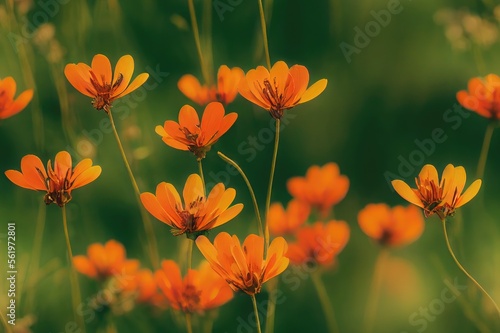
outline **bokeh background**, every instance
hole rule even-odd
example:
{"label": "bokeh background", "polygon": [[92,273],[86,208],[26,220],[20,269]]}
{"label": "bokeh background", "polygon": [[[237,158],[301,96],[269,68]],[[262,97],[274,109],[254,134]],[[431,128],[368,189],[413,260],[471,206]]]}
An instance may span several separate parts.
{"label": "bokeh background", "polygon": [[[412,181],[424,163],[434,164],[440,172],[446,164],[463,165],[468,172],[468,185],[474,177],[487,121],[473,112],[450,113],[457,105],[455,95],[471,77],[500,72],[499,7],[492,1],[329,0],[319,1],[276,0],[268,3],[270,61],[285,60],[289,65],[302,64],[310,70],[311,82],[327,77],[328,88],[317,99],[288,111],[292,114],[282,133],[272,201],[289,202],[285,181],[291,177],[304,174],[309,166],[335,161],[351,183],[347,197],[335,207],[335,218],[349,222],[352,238],[338,259],[338,266],[322,274],[341,332],[361,332],[361,325],[379,247],[359,230],[356,213],[369,203],[407,204],[390,188],[387,177]],[[66,63],[90,62],[95,53],[104,53],[114,64],[124,53],[134,56],[136,74],[147,71],[161,74],[149,76],[150,87],[118,105],[128,110],[115,119],[141,190],[151,192],[160,181],[168,181],[181,189],[188,175],[198,171],[193,155],[166,147],[153,128],[168,119],[176,119],[180,107],[191,102],[177,90],[177,80],[187,72],[202,78],[190,24],[187,1],[52,0],[0,2],[0,77],[13,76],[18,81],[18,91],[34,87],[36,96],[24,112],[0,122],[1,170],[18,169],[23,155],[36,154],[45,161],[61,150],[74,150],[82,157],[90,157],[104,170],[98,180],[76,191],[67,209],[74,255],[85,253],[88,244],[115,239],[125,244],[129,258],[139,258],[145,267],[150,266],[144,253],[145,237],[134,194],[113,135],[97,130],[106,115],[93,109],[89,100],[68,84],[62,71]],[[412,245],[390,251],[391,264],[386,267],[374,332],[497,332],[500,326],[493,309],[455,266],[446,249],[439,219],[428,218],[424,234]],[[72,318],[64,237],[59,207],[42,205],[43,194],[22,189],[0,176],[1,309],[6,303],[6,223],[15,221],[17,230],[18,296],[17,318],[33,319],[32,332],[65,332],[65,324]],[[239,97],[226,109],[240,114],[235,126],[215,146],[203,163],[207,183],[224,182],[238,191],[237,200],[247,205],[240,216],[219,229],[242,236],[257,231],[250,199],[243,181],[237,176],[226,177],[225,164],[215,153],[220,150],[238,162],[247,173],[263,207],[273,144],[265,134],[273,126],[269,114]],[[500,167],[500,139],[495,131],[480,195],[448,223],[452,244],[465,267],[500,302],[500,265],[498,238]],[[265,64],[256,1],[212,1],[213,65],[240,66],[244,71]],[[276,332],[327,332],[325,320],[309,276],[279,283],[284,296],[276,311]],[[119,332],[183,332],[169,312],[139,306],[115,319]],[[248,296],[239,294],[219,311],[213,332],[253,332],[239,322],[253,311]],[[152,218],[162,258],[177,259],[181,239],[172,236],[167,226]],[[356,41],[358,28],[363,32],[376,13],[391,6],[400,10],[361,47]],[[28,272],[39,215],[47,217],[38,274]],[[415,140],[427,140],[440,127],[447,137],[419,159]],[[455,301],[437,307],[443,291],[449,287],[446,281],[466,287]],[[79,276],[84,300],[99,290],[97,284],[84,276]],[[248,152],[250,136],[258,137],[261,148]],[[347,58],[340,45],[358,47]],[[194,1],[201,26],[202,1]],[[403,172],[402,160],[408,161],[414,158]],[[267,297],[264,291],[256,299],[263,302]],[[97,322],[91,322],[88,331],[96,330]],[[194,263],[202,259],[195,248]],[[430,306],[429,318],[421,313]]]}

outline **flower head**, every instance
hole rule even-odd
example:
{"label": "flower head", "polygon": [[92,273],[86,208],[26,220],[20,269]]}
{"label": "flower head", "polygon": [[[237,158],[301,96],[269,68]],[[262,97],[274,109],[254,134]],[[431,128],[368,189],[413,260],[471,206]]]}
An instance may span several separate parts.
{"label": "flower head", "polygon": [[418,208],[414,206],[402,207],[404,206],[396,206],[392,208],[385,204],[369,204],[358,213],[358,223],[365,234],[378,241],[381,245],[396,246],[406,245],[413,242],[420,237],[424,229],[424,220],[422,214]]}
{"label": "flower head", "polygon": [[492,119],[500,119],[500,77],[494,74],[489,74],[484,79],[477,77],[470,79],[468,83],[468,91],[464,90],[459,91],[456,96],[458,101],[462,106],[475,112],[484,117]]}
{"label": "flower head", "polygon": [[141,303],[149,303],[155,306],[161,307],[165,307],[165,301],[163,296],[158,291],[158,287],[153,272],[148,269],[140,269],[130,274],[126,277],[118,277],[116,282],[119,289],[126,294],[133,294],[136,302]]}
{"label": "flower head", "polygon": [[311,100],[321,94],[326,87],[327,83],[327,79],[321,79],[308,88],[309,78],[309,73],[306,67],[301,65],[295,65],[290,68],[284,61],[278,61],[273,66],[270,71],[262,66],[249,70],[244,78],[240,82],[238,88],[239,93],[245,98],[251,102],[269,111],[272,117],[279,120],[283,115],[284,111],[293,107]]}
{"label": "flower head", "polygon": [[8,179],[18,186],[33,190],[47,191],[44,198],[45,204],[55,203],[61,207],[68,203],[72,198],[72,190],[88,184],[96,179],[101,173],[101,166],[92,166],[92,159],[85,159],[80,162],[72,170],[72,164],[71,155],[65,151],[61,151],[56,155],[53,167],[49,159],[46,170],[40,158],[34,155],[27,155],[22,158],[21,163],[21,172],[14,170],[9,170],[5,172]]}
{"label": "flower head", "polygon": [[180,195],[172,184],[164,182],[157,185],[156,192],[156,196],[148,192],[141,194],[141,200],[145,208],[156,218],[172,227],[172,233],[177,236],[186,233],[188,237],[196,238],[201,233],[219,226],[229,221],[239,214],[243,208],[243,204],[237,204],[229,207],[233,201],[236,195],[236,191],[231,188],[225,189],[224,183],[219,183],[213,187],[208,197],[205,196],[202,181],[199,175],[193,174],[188,177],[184,187],[183,194],[184,203],[180,200]]}
{"label": "flower head", "polygon": [[232,289],[236,291],[240,290],[249,295],[253,295],[260,292],[263,283],[283,272],[288,266],[289,260],[285,256],[287,249],[287,244],[284,238],[280,237],[275,238],[271,243],[268,249],[266,258],[263,258],[264,252],[264,238],[253,234],[248,235],[242,245],[236,235],[231,236],[225,232],[221,232],[215,237],[213,245],[204,235],[197,238],[196,244],[200,251],[208,261],[215,272],[216,272],[229,284]]}
{"label": "flower head", "polygon": [[33,90],[29,89],[24,91],[15,99],[14,98],[16,91],[16,81],[11,77],[7,77],[0,80],[0,119],[5,119],[10,117],[18,113],[24,109],[31,100],[33,96]]}
{"label": "flower head", "polygon": [[326,223],[317,222],[312,225],[303,227],[296,233],[297,243],[290,243],[286,255],[292,263],[297,265],[305,263],[312,264],[319,264],[323,266],[328,266],[333,264],[338,253],[340,253],[348,242],[350,235],[350,230],[348,224],[343,221],[338,221],[332,220]]}
{"label": "flower head", "polygon": [[238,115],[234,112],[226,115],[223,105],[218,102],[212,102],[207,105],[204,111],[201,122],[195,109],[189,105],[184,105],[179,112],[179,123],[169,120],[165,121],[164,126],[157,126],[155,129],[156,133],[160,135],[165,143],[170,146],[179,150],[190,151],[199,159],[204,158],[212,145],[216,143],[221,136],[227,132],[237,119]]}
{"label": "flower head", "polygon": [[287,181],[288,192],[295,198],[309,204],[314,207],[319,209],[322,215],[326,217],[332,207],[344,198],[349,188],[349,180],[345,175],[341,175],[337,163],[329,163],[321,167],[314,165],[308,169],[305,177],[294,177]]}
{"label": "flower head", "polygon": [[74,256],[73,260],[73,264],[76,270],[82,274],[94,279],[105,279],[109,277],[121,275],[130,275],[136,272],[139,267],[139,261],[134,259],[127,259],[125,247],[120,243],[115,240],[109,240],[104,245],[99,243],[94,243],[88,246],[87,251],[87,256],[81,255]]}
{"label": "flower head", "polygon": [[237,67],[229,68],[226,64],[219,67],[217,78],[217,85],[211,86],[201,85],[198,79],[189,73],[181,77],[178,82],[178,88],[184,95],[199,105],[205,105],[210,102],[220,102],[225,105],[231,103],[236,97],[238,93],[237,87],[241,79],[245,75],[242,69]]}
{"label": "flower head", "polygon": [[134,69],[134,61],[131,55],[122,56],[117,62],[113,75],[110,60],[104,55],[98,54],[93,57],[91,67],[84,63],[72,64],[66,64],[64,71],[65,75],[71,85],[81,93],[92,98],[92,106],[98,110],[103,110],[108,114],[111,110],[112,102],[118,98],[125,96],[140,87],[149,77],[149,73],[141,73],[130,83]]}
{"label": "flower head", "polygon": [[435,213],[441,218],[445,218],[454,214],[455,210],[470,201],[478,192],[481,186],[481,179],[475,180],[464,193],[462,193],[466,180],[466,174],[465,169],[461,166],[455,167],[449,163],[444,170],[440,181],[436,168],[432,165],[428,164],[423,167],[418,176],[415,180],[417,188],[411,188],[404,182],[400,180],[393,180],[392,184],[397,193],[406,200],[415,205],[424,209],[424,214],[427,218]]}
{"label": "flower head", "polygon": [[206,310],[212,309],[221,306],[233,298],[233,292],[224,279],[223,279],[215,273],[207,262],[203,262],[200,266],[198,270],[190,269],[183,279],[177,263],[171,260],[164,260],[159,270],[155,274],[155,279],[160,289],[168,300],[172,308],[188,313],[202,313]]}
{"label": "flower head", "polygon": [[274,235],[281,235],[293,233],[305,223],[310,213],[310,205],[295,199],[293,199],[288,203],[286,211],[281,203],[273,203],[270,207],[267,219],[267,223],[269,227],[269,231]]}

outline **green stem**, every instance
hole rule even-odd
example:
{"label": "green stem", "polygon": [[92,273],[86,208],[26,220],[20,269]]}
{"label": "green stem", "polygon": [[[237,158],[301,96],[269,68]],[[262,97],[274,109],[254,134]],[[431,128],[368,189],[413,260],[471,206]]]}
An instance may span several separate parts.
{"label": "green stem", "polygon": [[491,121],[488,125],[486,129],[482,147],[480,155],[478,162],[477,169],[476,178],[481,179],[483,178],[487,159],[490,145],[491,141],[492,135],[497,124],[493,121]]}
{"label": "green stem", "polygon": [[150,259],[153,266],[156,270],[159,266],[159,262],[157,242],[154,233],[153,227],[149,216],[141,202],[140,197],[140,191],[130,166],[128,161],[120,139],[116,129],[111,110],[107,110],[112,127],[114,135],[118,144],[119,149],[125,165],[133,187],[135,194],[136,199],[139,206],[140,212],[144,226],[146,235],[148,242],[148,250]]}
{"label": "green stem", "polygon": [[203,193],[205,197],[206,195],[206,187],[204,175],[202,164],[202,160],[201,159],[197,159],[199,171],[203,186]]}
{"label": "green stem", "polygon": [[333,307],[328,297],[328,294],[321,278],[320,272],[312,272],[311,276],[315,289],[317,293],[323,310],[327,321],[328,331],[331,333],[338,333],[339,331],[338,326],[336,321]]}
{"label": "green stem", "polygon": [[247,186],[250,193],[258,223],[259,235],[264,238],[264,234],[262,221],[259,208],[258,205],[254,191],[249,180],[246,175],[238,164],[234,161],[219,151],[218,154],[223,160],[235,168],[240,174],[244,180]]}
{"label": "green stem", "polygon": [[212,37],[212,14],[213,0],[203,0],[202,32],[205,43],[204,42],[205,58],[205,62],[207,69],[208,82],[205,83],[208,85],[212,85],[212,79],[214,76],[213,56]]}
{"label": "green stem", "polygon": [[187,312],[186,312],[185,316],[186,320],[186,328],[188,333],[192,333],[193,332],[192,327],[191,314]]}
{"label": "green stem", "polygon": [[279,281],[279,279],[275,279],[275,281],[269,281],[268,284],[269,295],[265,327],[265,333],[273,333],[274,331],[275,316],[277,297],[277,292]]}
{"label": "green stem", "polygon": [[199,59],[202,73],[205,82],[208,83],[210,79],[209,76],[206,66],[201,47],[199,32],[198,26],[195,9],[193,0],[188,0],[188,3],[190,16],[193,32],[194,38]]}
{"label": "green stem", "polygon": [[187,259],[187,273],[192,267],[192,259],[193,247],[194,241],[190,239],[188,244]]}
{"label": "green stem", "polygon": [[85,332],[85,325],[82,316],[77,315],[77,310],[78,306],[82,303],[81,298],[81,293],[80,288],[78,283],[77,274],[73,262],[73,257],[71,245],[69,235],[67,222],[66,209],[64,205],[62,208],[62,213],[63,225],[68,255],[68,257],[70,264],[70,277],[72,298],[73,308],[74,315],[77,321],[83,332]]}
{"label": "green stem", "polygon": [[256,319],[257,325],[257,329],[258,333],[262,333],[261,328],[261,327],[258,310],[257,307],[256,299],[254,294],[251,296],[254,312]]}
{"label": "green stem", "polygon": [[389,253],[386,248],[382,248],[375,263],[375,267],[366,309],[365,312],[364,323],[364,327],[363,332],[369,333],[373,331],[377,309],[379,299],[383,280],[383,275],[386,263]]}
{"label": "green stem", "polygon": [[456,257],[451,247],[448,236],[446,226],[446,220],[445,218],[441,218],[444,234],[447,247],[453,259],[458,267],[482,292],[491,302],[494,306],[499,316],[500,316],[500,309],[494,300],[486,291],[468,272],[461,264]]}
{"label": "green stem", "polygon": [[265,229],[265,253],[267,253],[267,249],[269,245],[269,229],[267,221],[268,217],[271,199],[272,189],[274,176],[276,165],[278,150],[279,145],[280,129],[280,119],[276,119],[275,135],[273,155],[272,158],[270,174],[265,207],[265,216],[266,220]]}
{"label": "green stem", "polygon": [[271,69],[271,65],[269,49],[268,44],[267,30],[266,23],[262,1],[263,0],[258,0],[260,17],[262,33],[263,37],[264,50],[265,52],[267,66],[269,70]]}

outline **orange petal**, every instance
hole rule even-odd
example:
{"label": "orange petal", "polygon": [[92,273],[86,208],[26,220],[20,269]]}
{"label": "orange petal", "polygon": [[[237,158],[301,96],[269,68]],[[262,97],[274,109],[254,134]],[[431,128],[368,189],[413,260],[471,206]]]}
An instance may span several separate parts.
{"label": "orange petal", "polygon": [[467,203],[468,202],[473,198],[476,196],[480,189],[482,182],[479,178],[472,183],[459,199],[455,207],[456,208],[460,207]]}
{"label": "orange petal", "polygon": [[145,193],[141,193],[140,198],[143,205],[149,213],[159,220],[167,224],[171,225],[171,222],[169,221],[168,216],[156,198],[152,193],[146,192]]}
{"label": "orange petal", "polygon": [[121,97],[126,95],[136,90],[137,89],[146,82],[149,77],[149,73],[140,73],[132,82],[123,92],[118,95],[115,95],[115,97]]}
{"label": "orange petal", "polygon": [[112,83],[112,73],[111,64],[109,60],[104,54],[98,54],[93,57],[91,67],[98,80],[101,85],[110,84]]}
{"label": "orange petal", "polygon": [[[194,133],[196,133],[200,124],[199,116],[198,115],[196,111],[192,106],[188,105],[185,105],[180,109],[179,114],[179,127],[182,128],[186,128],[189,132]],[[167,132],[169,132],[168,129]]]}
{"label": "orange petal", "polygon": [[201,125],[202,130],[205,137],[204,143],[206,144],[211,141],[219,129],[223,118],[225,113],[224,108],[222,104],[218,102],[210,102],[206,107],[203,114]]}
{"label": "orange petal", "polygon": [[202,88],[202,87],[198,79],[194,76],[190,74],[187,74],[182,76],[179,80],[177,85],[179,90],[187,97],[196,103],[203,105],[207,102],[206,89]]}
{"label": "orange petal", "polygon": [[30,185],[22,173],[16,170],[9,170],[5,171],[5,174],[10,181],[16,185],[21,187],[24,188],[32,190],[37,190]]}
{"label": "orange petal", "polygon": [[183,192],[183,197],[185,206],[188,207],[192,203],[196,201],[201,197],[205,197],[202,180],[198,174],[191,174],[188,178],[185,185]]}
{"label": "orange petal", "polygon": [[215,223],[212,228],[214,228],[221,225],[226,223],[231,220],[239,214],[242,210],[244,206],[244,205],[240,203],[241,204],[237,204],[226,210],[221,214],[220,214]]}
{"label": "orange petal", "polygon": [[74,189],[81,187],[90,183],[97,179],[100,175],[102,171],[101,167],[99,166],[93,166],[82,172],[75,180],[72,187]]}
{"label": "orange petal", "polygon": [[41,160],[37,156],[29,154],[23,157],[21,161],[21,172],[23,173],[25,180],[29,183],[32,188],[39,190],[46,190],[46,184],[47,174],[44,166]]}
{"label": "orange petal", "polygon": [[411,203],[422,208],[424,206],[422,202],[418,197],[414,191],[414,190],[409,187],[406,183],[400,180],[394,180],[390,183],[392,183],[393,187],[400,196]]}
{"label": "orange petal", "polygon": [[299,104],[304,103],[311,100],[315,98],[325,90],[327,85],[327,79],[321,79],[309,87],[304,93],[300,99]]}
{"label": "orange petal", "polygon": [[64,69],[64,73],[67,79],[73,87],[81,93],[89,97],[94,98],[96,95],[95,89],[91,85],[90,81],[86,81],[83,76],[82,78],[81,70],[78,65],[74,64],[67,64]]}
{"label": "orange petal", "polygon": [[90,260],[86,257],[81,255],[78,255],[73,257],[73,264],[76,270],[80,273],[88,276],[92,278],[96,278],[98,273],[95,267]]}
{"label": "orange petal", "polygon": [[129,84],[134,70],[134,61],[132,56],[128,55],[123,55],[118,61],[115,67],[113,79],[112,84],[116,83],[120,74],[123,76],[122,80],[120,84],[115,88],[114,92],[114,96],[120,95],[126,88]]}
{"label": "orange petal", "polygon": [[33,96],[33,91],[32,89],[28,89],[19,95],[18,97],[8,109],[3,111],[0,115],[0,118],[3,119],[10,117],[18,113],[24,109],[31,100]]}

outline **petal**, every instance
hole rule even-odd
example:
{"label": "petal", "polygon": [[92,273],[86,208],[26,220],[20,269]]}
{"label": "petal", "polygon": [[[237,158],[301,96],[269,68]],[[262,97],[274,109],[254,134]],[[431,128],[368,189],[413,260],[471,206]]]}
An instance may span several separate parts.
{"label": "petal", "polygon": [[229,130],[238,118],[238,114],[234,112],[227,114],[222,120],[220,124],[220,128],[219,129],[216,136],[217,140],[219,138]]}
{"label": "petal", "polygon": [[206,107],[203,114],[202,119],[201,125],[202,133],[204,137],[204,144],[210,142],[220,128],[221,124],[223,118],[225,113],[224,108],[222,104],[218,102],[210,102]]}
{"label": "petal", "polygon": [[188,207],[192,203],[196,201],[201,197],[205,197],[202,180],[198,174],[191,174],[188,178],[185,185],[183,192],[183,197],[185,206]]}
{"label": "petal", "polygon": [[226,223],[231,220],[239,214],[242,210],[244,206],[240,203],[241,204],[237,204],[226,210],[221,214],[219,216],[216,221],[212,227],[213,228],[214,228]]}
{"label": "petal", "polygon": [[149,77],[149,73],[140,73],[125,90],[118,95],[113,96],[116,97],[121,97],[126,95],[132,92],[138,88],[146,82]]}
{"label": "petal", "polygon": [[92,98],[96,96],[96,93],[90,82],[85,80],[82,76],[78,65],[74,64],[67,64],[64,69],[64,73],[67,79],[72,86],[81,93],[87,96]]}
{"label": "petal", "polygon": [[12,116],[18,113],[24,109],[31,100],[33,96],[33,91],[32,89],[28,89],[19,95],[17,99],[6,109],[2,111],[1,109],[0,112],[0,119],[4,119]]}
{"label": "petal", "polygon": [[456,208],[460,207],[467,203],[468,202],[473,198],[476,196],[480,189],[482,183],[483,182],[479,179],[472,183],[459,199],[455,207]]}
{"label": "petal", "polygon": [[76,178],[75,177],[75,181],[73,184],[72,189],[75,189],[81,187],[90,183],[97,179],[100,175],[102,171],[101,167],[99,166],[93,166],[84,171]]}
{"label": "petal", "polygon": [[385,204],[369,204],[363,209],[358,213],[358,222],[360,227],[365,234],[372,238],[377,240],[382,237],[387,227],[388,222],[390,218],[390,208]]}
{"label": "petal", "polygon": [[44,166],[41,160],[37,156],[33,155],[27,155],[22,158],[21,163],[21,171],[24,176],[25,180],[29,183],[32,188],[39,190],[47,190],[46,184],[47,174]]}
{"label": "petal", "polygon": [[192,106],[188,105],[184,105],[181,109],[179,113],[179,127],[182,128],[186,128],[189,132],[193,133],[197,132],[200,125],[200,122],[199,117],[196,111]]}
{"label": "petal", "polygon": [[111,84],[112,82],[112,73],[111,64],[109,60],[105,55],[101,54],[96,54],[93,58],[91,66],[92,70],[96,76],[99,81],[100,85]]}
{"label": "petal", "polygon": [[400,180],[394,180],[391,182],[393,187],[398,194],[406,200],[415,205],[420,207],[423,208],[424,206],[422,202],[418,197],[414,191],[414,190],[409,187],[406,183]]}
{"label": "petal", "polygon": [[437,170],[434,166],[430,164],[425,164],[422,168],[418,176],[422,183],[426,180],[430,182],[435,182],[433,183],[437,186],[439,184],[440,184]]}
{"label": "petal", "polygon": [[88,276],[92,278],[96,278],[98,273],[95,266],[92,263],[86,256],[80,255],[78,255],[73,257],[73,265],[76,270],[80,273]]}
{"label": "petal", "polygon": [[287,95],[288,93],[286,90],[289,77],[289,68],[287,64],[283,61],[277,61],[272,67],[269,74],[269,78],[271,82],[271,85],[275,85],[279,95],[280,94]]}
{"label": "petal", "polygon": [[140,198],[143,205],[149,213],[155,217],[157,219],[171,226],[171,222],[163,208],[160,204],[157,199],[152,193],[146,192],[145,193],[141,193]]}
{"label": "petal", "polygon": [[294,83],[293,87],[294,91],[290,93],[292,100],[292,104],[294,104],[300,100],[303,94],[306,90],[309,82],[309,73],[306,67],[301,65],[295,65],[290,68],[290,71],[289,71]]}
{"label": "petal", "polygon": [[315,98],[325,90],[327,85],[327,79],[321,79],[309,87],[304,93],[300,99],[299,104],[304,103],[311,100]]}
{"label": "petal", "polygon": [[11,182],[20,187],[32,190],[39,190],[32,186],[27,181],[22,173],[16,170],[8,170],[4,172],[6,176]]}
{"label": "petal", "polygon": [[134,61],[132,56],[128,55],[123,55],[118,61],[115,67],[112,85],[116,83],[120,74],[122,75],[122,80],[120,84],[116,87],[113,93],[114,97],[120,95],[126,88],[129,84],[134,70]]}
{"label": "petal", "polygon": [[179,80],[177,84],[179,90],[187,97],[193,101],[198,104],[203,105],[207,102],[207,89],[202,87],[198,79],[194,76],[190,74],[187,74],[182,76]]}

